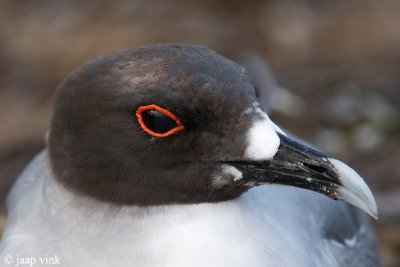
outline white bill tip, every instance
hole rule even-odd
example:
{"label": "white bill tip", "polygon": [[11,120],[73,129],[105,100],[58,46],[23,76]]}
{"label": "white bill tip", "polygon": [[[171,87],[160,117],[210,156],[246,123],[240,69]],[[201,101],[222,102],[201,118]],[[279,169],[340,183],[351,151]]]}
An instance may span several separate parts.
{"label": "white bill tip", "polygon": [[331,158],[328,159],[333,165],[339,175],[339,179],[342,184],[338,191],[338,197],[343,200],[363,210],[370,215],[376,219],[378,218],[378,214],[376,202],[373,195],[371,191],[367,185],[364,181],[354,170],[344,163],[338,160]]}

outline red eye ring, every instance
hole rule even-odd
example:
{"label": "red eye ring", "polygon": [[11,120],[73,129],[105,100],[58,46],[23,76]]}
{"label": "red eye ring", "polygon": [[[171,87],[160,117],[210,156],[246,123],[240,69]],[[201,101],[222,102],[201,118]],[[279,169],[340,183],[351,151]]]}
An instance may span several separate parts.
{"label": "red eye ring", "polygon": [[[139,124],[142,129],[147,133],[157,138],[162,138],[167,137],[180,131],[184,130],[184,126],[180,119],[174,114],[168,110],[160,107],[154,104],[149,104],[151,105],[139,106],[139,107],[136,112],[136,116]],[[142,115],[142,112],[147,111],[149,110],[154,110],[159,112],[167,116],[174,121],[178,125],[165,133],[159,133],[155,132],[148,128],[144,122]]]}

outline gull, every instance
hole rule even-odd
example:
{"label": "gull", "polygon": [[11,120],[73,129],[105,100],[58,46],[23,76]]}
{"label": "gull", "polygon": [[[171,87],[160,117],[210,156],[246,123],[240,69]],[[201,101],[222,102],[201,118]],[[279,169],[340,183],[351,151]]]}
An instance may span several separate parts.
{"label": "gull", "polygon": [[265,102],[259,100],[255,84],[243,67],[203,46],[184,44],[155,44],[137,48],[125,49],[94,59],[71,73],[58,87],[45,149],[27,166],[14,185],[7,199],[7,219],[0,247],[0,259],[17,261],[26,258],[35,259],[35,266],[47,266],[41,259],[58,258],[61,266],[96,266],[183,267],[194,266],[228,267],[355,266],[381,266],[374,233],[368,215],[377,218],[377,207],[372,193],[361,177],[346,164],[292,139],[267,116]]}

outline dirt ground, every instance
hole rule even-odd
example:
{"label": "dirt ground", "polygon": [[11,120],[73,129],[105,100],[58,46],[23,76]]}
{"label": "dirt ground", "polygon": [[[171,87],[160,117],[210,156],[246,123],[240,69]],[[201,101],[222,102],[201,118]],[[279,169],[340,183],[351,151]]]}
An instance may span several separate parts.
{"label": "dirt ground", "polygon": [[268,62],[280,85],[290,91],[279,95],[272,118],[287,129],[332,155],[344,160],[364,177],[375,193],[380,211],[380,218],[376,223],[383,261],[386,267],[400,266],[400,70],[400,0],[358,0],[344,1],[314,0],[292,1],[288,0],[262,1],[257,0],[243,1],[180,0],[164,1],[126,0],[108,1],[53,1],[49,0],[23,1],[2,0],[0,6],[0,204],[4,207],[4,199],[13,181],[32,156],[44,147],[44,136],[51,114],[52,97],[56,87],[68,73],[91,58],[117,49],[161,42],[185,42],[205,45],[234,60],[246,53],[256,54]]}

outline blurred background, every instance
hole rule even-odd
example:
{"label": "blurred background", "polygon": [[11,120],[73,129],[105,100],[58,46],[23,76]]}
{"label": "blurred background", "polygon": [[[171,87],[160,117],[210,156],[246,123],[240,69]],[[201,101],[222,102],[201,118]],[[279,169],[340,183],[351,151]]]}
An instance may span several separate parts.
{"label": "blurred background", "polygon": [[272,118],[287,129],[332,155],[340,158],[360,172],[375,193],[380,211],[380,218],[376,225],[383,259],[386,267],[400,266],[400,37],[400,0],[336,0],[282,0],[268,1],[212,0],[166,1],[132,0],[68,1],[40,0],[32,1],[0,0],[0,222],[0,230],[4,220],[4,199],[12,183],[29,160],[44,147],[44,136],[51,114],[52,97],[56,87],[69,72],[93,57],[121,48],[160,42],[185,42],[205,45],[232,59],[237,59],[244,55],[250,58],[250,67],[264,71],[263,60],[267,61],[281,88],[274,96]]}

